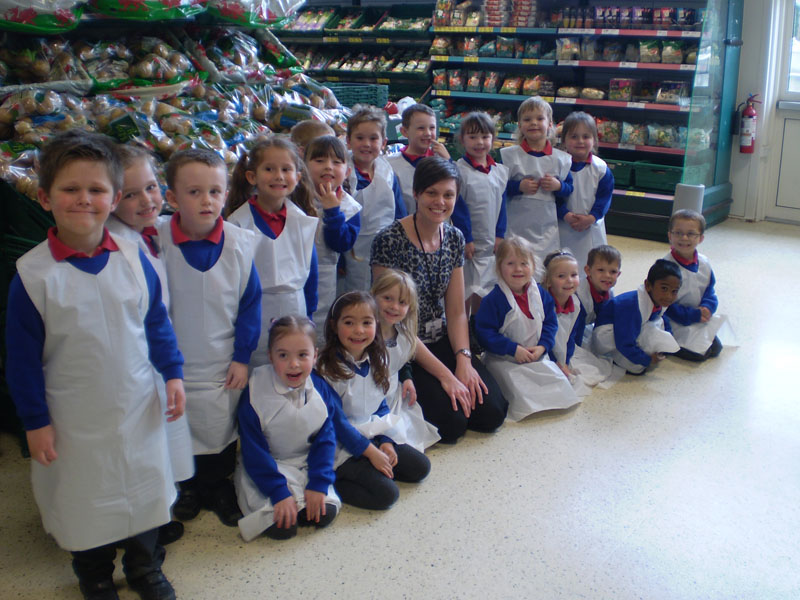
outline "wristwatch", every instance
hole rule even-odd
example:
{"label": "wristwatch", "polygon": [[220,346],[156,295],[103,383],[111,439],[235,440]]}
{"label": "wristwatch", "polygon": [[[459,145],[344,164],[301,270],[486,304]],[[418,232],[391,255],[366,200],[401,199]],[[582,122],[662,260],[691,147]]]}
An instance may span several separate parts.
{"label": "wristwatch", "polygon": [[468,358],[472,359],[472,352],[467,348],[461,348],[454,353],[457,354],[462,354]]}

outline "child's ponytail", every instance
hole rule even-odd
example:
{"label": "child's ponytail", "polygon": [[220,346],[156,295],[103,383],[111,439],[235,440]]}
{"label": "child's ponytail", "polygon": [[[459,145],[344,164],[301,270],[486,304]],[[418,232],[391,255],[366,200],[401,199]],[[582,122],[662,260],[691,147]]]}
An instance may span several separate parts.
{"label": "child's ponytail", "polygon": [[247,180],[246,173],[248,170],[248,154],[244,153],[238,161],[234,169],[232,176],[224,213],[226,219],[241,206],[247,202],[253,193],[253,185]]}
{"label": "child's ponytail", "polygon": [[299,207],[306,215],[314,217],[319,216],[314,204],[314,197],[313,185],[304,163],[300,160],[298,155],[297,167],[298,171],[298,182],[290,197],[293,203]]}

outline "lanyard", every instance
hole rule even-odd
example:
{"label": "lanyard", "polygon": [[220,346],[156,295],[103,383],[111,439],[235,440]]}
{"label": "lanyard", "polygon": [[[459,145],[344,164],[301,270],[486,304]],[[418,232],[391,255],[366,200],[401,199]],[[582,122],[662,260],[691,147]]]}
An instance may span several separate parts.
{"label": "lanyard", "polygon": [[[424,293],[428,298],[432,309],[439,303],[439,296],[433,293],[433,278],[434,272],[431,271],[428,262],[428,254],[425,249],[424,244],[417,227],[417,215],[415,211],[413,217],[414,229],[419,241],[423,254],[423,263],[425,267],[425,271],[428,278],[428,283],[425,287]],[[437,251],[439,258],[436,274],[441,273],[442,252],[443,242],[443,236],[441,226],[438,227],[440,245]]]}

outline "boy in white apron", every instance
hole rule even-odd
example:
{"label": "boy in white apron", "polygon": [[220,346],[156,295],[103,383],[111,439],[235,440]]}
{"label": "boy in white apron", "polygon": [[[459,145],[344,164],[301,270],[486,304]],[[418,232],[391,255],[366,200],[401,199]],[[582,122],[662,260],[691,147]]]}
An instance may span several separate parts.
{"label": "boy in white apron", "polygon": [[9,288],[7,346],[11,349],[6,366],[7,382],[25,428],[32,459],[32,485],[45,528],[61,547],[73,553],[73,567],[85,598],[116,598],[113,576],[116,547],[124,547],[123,566],[130,587],[148,598],[175,598],[174,590],[161,571],[165,551],[158,543],[158,527],[169,521],[169,511],[175,495],[163,414],[153,366],[165,381],[167,417],[172,422],[183,414],[185,402],[182,379],[182,358],[163,303],[158,275],[136,244],[110,234],[103,225],[120,198],[122,171],[113,142],[104,136],[75,131],[56,137],[41,153],[38,197],[44,209],[52,212],[57,226],[49,231],[47,239],[17,261],[18,272]]}
{"label": "boy in white apron", "polygon": [[585,277],[581,279],[576,293],[580,301],[583,320],[578,324],[579,329],[576,333],[575,342],[591,352],[591,335],[597,315],[600,311],[603,305],[613,297],[613,289],[621,273],[621,253],[611,245],[600,245],[590,250],[587,257],[587,263],[584,267]]}
{"label": "boy in white apron", "polygon": [[665,310],[676,300],[681,283],[680,269],[672,262],[660,259],[650,268],[644,284],[636,290],[624,293],[611,299],[601,310],[596,321],[592,339],[593,350],[597,354],[607,355],[617,364],[633,375],[643,375],[648,367],[663,360],[666,354],[675,352],[680,348],[672,335],[668,318],[664,317]]}
{"label": "boy in white apron", "polygon": [[171,303],[170,314],[185,362],[187,410],[195,461],[195,476],[180,483],[180,494],[173,511],[179,520],[191,520],[204,507],[215,512],[225,525],[234,527],[241,517],[231,477],[235,468],[237,434],[235,416],[240,394],[247,382],[250,358],[258,343],[261,324],[261,285],[253,262],[257,241],[254,233],[222,221],[220,215],[225,201],[227,170],[220,156],[210,150],[191,149],[174,153],[167,167],[167,200],[178,212],[158,229],[163,261],[167,271]]}
{"label": "boy in white apron", "polygon": [[725,316],[716,314],[718,300],[715,291],[715,277],[707,257],[697,252],[696,248],[704,240],[705,220],[701,214],[689,209],[682,209],[674,213],[670,219],[668,236],[671,244],[671,252],[664,258],[678,264],[682,274],[682,281],[676,302],[671,305],[666,314],[672,321],[673,334],[682,348],[674,354],[679,358],[695,362],[701,362],[709,358],[718,356],[722,350],[722,344],[717,334],[727,321]]}

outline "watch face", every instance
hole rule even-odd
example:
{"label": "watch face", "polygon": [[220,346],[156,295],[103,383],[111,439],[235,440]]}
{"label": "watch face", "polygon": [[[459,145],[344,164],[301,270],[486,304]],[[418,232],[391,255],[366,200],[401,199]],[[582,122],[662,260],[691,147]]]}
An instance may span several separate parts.
{"label": "watch face", "polygon": [[461,349],[457,352],[464,355],[467,357],[471,358],[472,356],[472,354],[470,350],[468,349]]}

